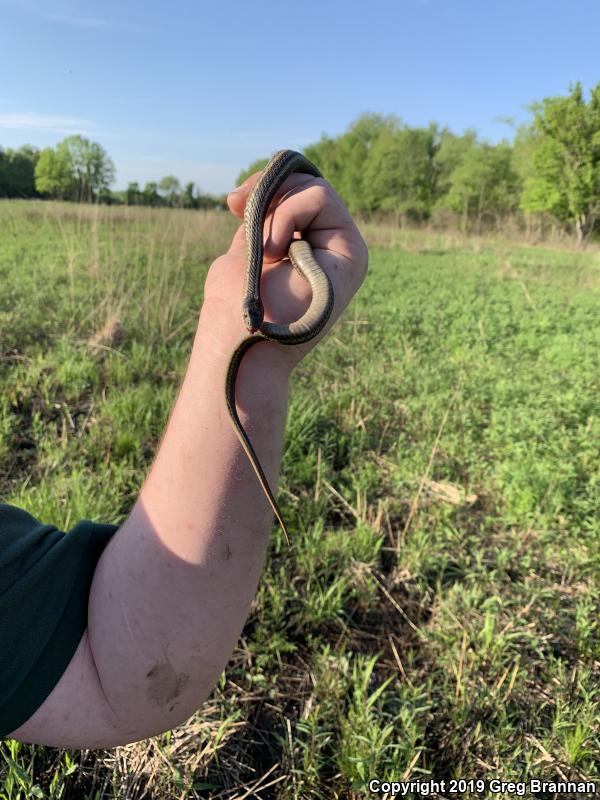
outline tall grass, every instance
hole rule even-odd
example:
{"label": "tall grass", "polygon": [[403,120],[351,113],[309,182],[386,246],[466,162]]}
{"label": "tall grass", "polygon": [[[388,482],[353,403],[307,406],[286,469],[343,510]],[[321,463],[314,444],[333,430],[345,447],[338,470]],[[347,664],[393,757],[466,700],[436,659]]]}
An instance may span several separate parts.
{"label": "tall grass", "polygon": [[[282,510],[292,526],[293,549],[288,550],[274,528],[269,560],[239,646],[210,699],[188,723],[158,738],[109,751],[61,751],[6,742],[0,748],[0,798],[360,798],[368,779],[422,778],[586,779],[597,777],[600,746],[599,544],[600,434],[600,256],[597,250],[542,249],[501,239],[365,227],[372,253],[369,278],[336,328],[293,376],[281,489]],[[218,213],[7,202],[0,204],[0,279],[4,291],[0,316],[0,488],[3,500],[21,505],[45,521],[67,527],[82,517],[120,523],[127,514],[153,457],[189,355],[208,265],[227,245],[237,222]],[[122,336],[94,347],[90,338],[115,314],[121,320]]]}

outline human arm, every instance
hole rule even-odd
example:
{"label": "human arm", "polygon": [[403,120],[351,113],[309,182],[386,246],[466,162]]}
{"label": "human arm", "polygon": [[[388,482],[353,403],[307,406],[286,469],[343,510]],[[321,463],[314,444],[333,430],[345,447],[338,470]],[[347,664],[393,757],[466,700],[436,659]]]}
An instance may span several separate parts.
{"label": "human arm", "polygon": [[[145,738],[175,726],[189,717],[209,694],[229,658],[245,622],[265,558],[272,514],[234,433],[224,405],[224,378],[231,352],[244,332],[240,312],[245,255],[243,228],[238,229],[228,253],[215,261],[206,280],[204,301],[187,371],[154,463],[131,513],[107,546],[97,566],[89,598],[89,626],[71,662],[53,692],[28,721],[12,734],[15,738],[56,746],[105,747]],[[364,279],[367,263],[366,247],[345,207],[325,181],[295,174],[288,179],[274,200],[275,212],[269,217],[262,290],[267,318],[283,323],[299,317],[310,301],[306,285],[284,259],[294,231],[302,231],[333,284],[336,304],[323,337]],[[243,361],[237,381],[237,402],[241,420],[250,436],[271,486],[276,486],[281,461],[289,374],[315,342],[291,348],[267,342],[252,347]],[[229,198],[230,209],[241,218],[248,193],[257,175]]]}

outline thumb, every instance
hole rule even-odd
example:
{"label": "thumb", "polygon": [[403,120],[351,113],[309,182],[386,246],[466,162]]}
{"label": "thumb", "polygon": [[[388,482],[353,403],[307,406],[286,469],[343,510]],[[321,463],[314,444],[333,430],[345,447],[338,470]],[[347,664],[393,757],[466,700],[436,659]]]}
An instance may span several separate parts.
{"label": "thumb", "polygon": [[231,212],[241,220],[244,215],[244,211],[249,194],[260,176],[260,171],[256,171],[238,187],[228,194],[227,199],[228,206]]}

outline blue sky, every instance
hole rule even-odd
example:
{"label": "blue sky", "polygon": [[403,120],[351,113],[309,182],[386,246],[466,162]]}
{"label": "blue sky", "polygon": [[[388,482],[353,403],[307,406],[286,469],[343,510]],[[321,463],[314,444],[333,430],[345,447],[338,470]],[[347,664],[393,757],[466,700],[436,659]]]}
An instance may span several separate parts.
{"label": "blue sky", "polygon": [[170,174],[196,182],[203,191],[220,192],[231,188],[240,169],[282,147],[300,149],[324,134],[339,135],[363,111],[395,114],[410,125],[425,125],[433,119],[457,132],[473,126],[490,141],[512,136],[511,129],[498,118],[527,119],[526,105],[547,96],[566,93],[570,83],[579,79],[587,90],[600,80],[600,0],[376,0],[230,1],[84,0],[0,0],[0,146],[53,145],[70,133],[81,133],[106,147],[117,168],[116,189],[135,179],[141,183]]}

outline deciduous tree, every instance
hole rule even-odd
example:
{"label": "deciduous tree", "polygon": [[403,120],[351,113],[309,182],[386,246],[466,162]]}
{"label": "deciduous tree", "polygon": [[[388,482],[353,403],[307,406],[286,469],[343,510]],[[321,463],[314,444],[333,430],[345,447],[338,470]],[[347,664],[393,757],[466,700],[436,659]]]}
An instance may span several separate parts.
{"label": "deciduous tree", "polygon": [[533,160],[535,172],[526,179],[521,200],[521,208],[528,212],[544,211],[551,212],[557,219],[572,224],[578,243],[582,243],[598,223],[600,216],[600,82],[591,92],[590,100],[586,104],[581,83],[572,86],[568,97],[550,97],[531,107],[534,115],[533,127],[537,137]]}
{"label": "deciduous tree", "polygon": [[519,180],[512,166],[511,147],[507,141],[496,145],[485,143],[478,143],[466,150],[461,160],[449,176],[449,190],[438,202],[438,206],[445,207],[462,215],[463,229],[467,229],[471,220],[475,223],[476,228],[479,232],[486,218],[497,223],[501,217],[515,210],[518,203],[518,194]]}
{"label": "deciduous tree", "polygon": [[236,181],[236,186],[240,186],[246,179],[256,172],[261,170],[265,167],[268,162],[269,158],[263,158],[257,160],[253,162],[245,169],[240,172]]}
{"label": "deciduous tree", "polygon": [[429,217],[435,198],[438,169],[435,158],[440,145],[438,126],[433,124],[426,128],[412,128],[405,126],[395,130],[389,127],[383,128],[368,153],[364,169],[363,188],[365,205],[369,211],[391,211],[414,220],[423,220]]}
{"label": "deciduous tree", "polygon": [[181,188],[180,181],[174,175],[167,175],[160,180],[159,187],[160,191],[163,193],[168,205],[175,207],[179,205]]}
{"label": "deciduous tree", "polygon": [[51,148],[47,148],[41,151],[35,170],[35,182],[37,191],[41,194],[53,198],[68,198],[74,191],[74,181],[67,155],[64,151],[59,151]]}
{"label": "deciduous tree", "polygon": [[41,152],[36,168],[36,188],[41,193],[53,197],[83,201],[95,201],[100,193],[106,191],[114,180],[115,172],[113,163],[101,145],[90,141],[79,135],[73,135],[63,140],[57,145],[55,150],[48,148]]}
{"label": "deciduous tree", "polygon": [[37,149],[29,145],[24,145],[17,150],[11,149],[4,150],[0,147],[0,197],[29,198],[36,196],[35,181],[35,167],[40,153]]}

